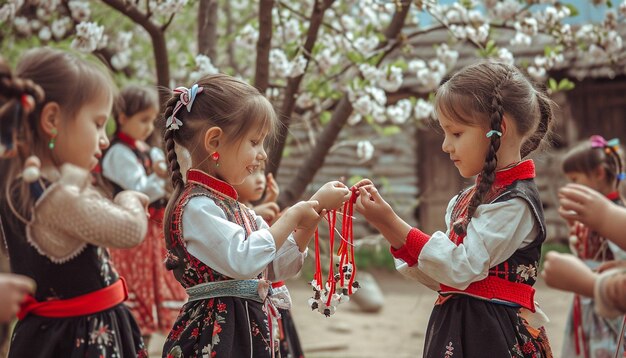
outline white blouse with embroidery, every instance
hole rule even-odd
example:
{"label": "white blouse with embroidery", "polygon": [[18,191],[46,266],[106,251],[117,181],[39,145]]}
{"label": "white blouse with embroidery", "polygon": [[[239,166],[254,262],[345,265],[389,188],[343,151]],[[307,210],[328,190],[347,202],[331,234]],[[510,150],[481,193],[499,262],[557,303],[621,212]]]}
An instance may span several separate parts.
{"label": "white blouse with embroidery", "polygon": [[182,233],[188,252],[199,260],[213,269],[229,277],[236,279],[249,279],[254,278],[268,267],[268,280],[275,281],[286,279],[298,273],[301,268],[308,251],[301,252],[291,234],[278,251],[268,226],[261,216],[254,214],[255,220],[259,230],[252,232],[246,239],[244,229],[239,225],[228,220],[223,210],[217,206],[213,200],[205,196],[192,197],[183,210],[182,217]]}
{"label": "white blouse with embroidery", "polygon": [[[147,175],[145,169],[131,149],[127,146],[120,143],[116,143],[108,149],[102,161],[102,173],[104,177],[110,180],[126,190],[133,190],[141,192],[147,195],[151,203],[164,197],[166,193],[165,188],[165,180],[154,173]],[[154,147],[150,156],[154,158]],[[161,151],[161,157],[163,156]]]}
{"label": "white blouse with embroidery", "polygon": [[439,290],[439,283],[459,289],[465,289],[473,282],[479,281],[487,277],[489,268],[497,265],[507,260],[515,251],[528,245],[534,241],[540,229],[535,220],[531,207],[524,199],[516,198],[507,201],[480,205],[467,228],[467,234],[462,243],[458,246],[449,239],[451,215],[457,196],[449,202],[446,212],[445,219],[447,229],[446,233],[439,231],[433,233],[430,239],[423,248],[419,256],[417,265],[410,267],[403,260],[395,259],[397,270],[408,277],[416,279],[431,289]]}

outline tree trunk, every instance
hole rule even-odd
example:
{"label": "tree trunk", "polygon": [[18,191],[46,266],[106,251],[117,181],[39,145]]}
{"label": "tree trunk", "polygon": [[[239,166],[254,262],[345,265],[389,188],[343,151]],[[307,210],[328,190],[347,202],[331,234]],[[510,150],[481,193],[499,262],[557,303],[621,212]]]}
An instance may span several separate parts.
{"label": "tree trunk", "polygon": [[276,175],[279,168],[287,138],[289,128],[300,84],[308,67],[313,48],[317,40],[318,33],[323,21],[325,12],[332,4],[335,0],[323,0],[325,1],[316,0],[310,19],[308,32],[302,53],[307,58],[307,62],[304,74],[296,77],[289,78],[285,92],[282,108],[278,114],[282,125],[278,129],[276,144],[271,148],[267,165],[268,171]]}
{"label": "tree trunk", "polygon": [[218,0],[200,0],[198,11],[198,31],[197,35],[198,49],[199,54],[204,54],[210,58],[215,65],[216,62],[216,46],[218,38],[217,32],[218,14]]}
{"label": "tree trunk", "polygon": [[[329,122],[318,137],[315,146],[309,153],[295,176],[285,190],[281,190],[278,200],[280,208],[292,205],[299,200],[308,185],[313,179],[318,170],[321,168],[330,149],[338,137],[353,109],[345,93],[334,110]],[[410,5],[409,1],[397,10],[385,33],[386,38],[378,47],[379,49],[385,47],[392,40],[397,38],[400,34],[406,19]]]}
{"label": "tree trunk", "polygon": [[[164,30],[161,27],[154,23],[143,13],[136,7],[122,0],[103,0],[107,5],[116,10],[142,27],[149,33],[153,46],[153,53],[155,60],[157,79],[157,84],[158,88],[170,88],[169,80],[170,81],[168,53],[166,45]],[[169,99],[170,94],[160,91],[159,95],[161,106]]]}
{"label": "tree trunk", "polygon": [[259,35],[257,43],[257,50],[256,65],[254,85],[264,95],[269,85],[269,56],[271,48],[272,30],[272,11],[274,4],[274,0],[261,0],[259,4]]}

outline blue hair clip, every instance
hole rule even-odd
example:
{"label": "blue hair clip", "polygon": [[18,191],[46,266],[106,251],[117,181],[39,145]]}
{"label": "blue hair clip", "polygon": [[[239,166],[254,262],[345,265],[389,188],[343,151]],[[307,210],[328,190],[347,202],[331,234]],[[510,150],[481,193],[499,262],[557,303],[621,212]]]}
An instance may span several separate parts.
{"label": "blue hair clip", "polygon": [[622,172],[618,174],[616,178],[617,178],[618,181],[624,181],[622,180],[626,179],[626,173]]}
{"label": "blue hair clip", "polygon": [[500,137],[502,136],[502,132],[495,130],[489,130],[491,131],[487,132],[486,137],[489,138],[493,136],[494,134]]}
{"label": "blue hair clip", "polygon": [[613,138],[607,142],[607,146],[612,147],[617,146],[621,143],[620,142],[618,138]]}

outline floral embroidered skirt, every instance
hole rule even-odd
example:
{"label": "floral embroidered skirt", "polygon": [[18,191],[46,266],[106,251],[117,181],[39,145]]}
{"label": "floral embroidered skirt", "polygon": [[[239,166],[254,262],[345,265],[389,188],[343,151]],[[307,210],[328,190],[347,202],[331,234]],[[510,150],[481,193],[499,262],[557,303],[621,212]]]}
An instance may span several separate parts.
{"label": "floral embroidered skirt", "polygon": [[15,327],[10,345],[8,358],[14,358],[35,357],[40,358],[56,358],[60,357],[71,358],[108,358],[147,357],[147,351],[142,340],[137,324],[126,306],[121,304],[105,311],[90,315],[66,318],[49,318],[32,315],[27,316],[24,320],[19,321]]}
{"label": "floral embroidered skirt", "polygon": [[239,357],[252,357],[259,358],[272,356],[271,346],[277,349],[278,345],[270,345],[268,317],[262,304],[254,301],[232,297],[215,298],[195,301],[185,304],[165,342],[163,353],[163,358],[212,357],[222,358]]}
{"label": "floral embroidered skirt", "polygon": [[170,331],[180,309],[186,300],[187,295],[184,289],[175,278],[172,272],[166,269],[164,263],[166,251],[161,222],[158,215],[152,215],[149,221],[148,230],[145,240],[139,245],[131,249],[109,249],[110,256],[114,266],[120,276],[124,277],[128,286],[129,298],[126,302],[137,322],[143,335],[149,335],[155,332],[160,332],[165,334]]}
{"label": "floral embroidered skirt", "polygon": [[528,326],[523,318],[519,316],[517,308],[501,304],[493,303],[463,295],[455,295],[441,304],[435,305],[429,321],[425,342],[424,357],[451,358],[461,357],[468,358],[498,357],[533,358],[551,358],[552,354],[544,329],[535,329]]}

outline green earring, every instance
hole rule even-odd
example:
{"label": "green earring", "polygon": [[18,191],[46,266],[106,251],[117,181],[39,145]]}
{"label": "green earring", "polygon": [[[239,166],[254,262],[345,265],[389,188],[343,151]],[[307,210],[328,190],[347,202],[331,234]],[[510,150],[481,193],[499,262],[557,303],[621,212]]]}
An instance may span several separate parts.
{"label": "green earring", "polygon": [[56,129],[52,129],[51,136],[50,140],[48,144],[49,149],[52,150],[55,148],[55,144],[56,140],[57,131]]}

